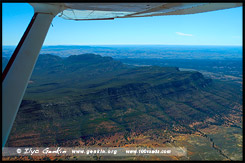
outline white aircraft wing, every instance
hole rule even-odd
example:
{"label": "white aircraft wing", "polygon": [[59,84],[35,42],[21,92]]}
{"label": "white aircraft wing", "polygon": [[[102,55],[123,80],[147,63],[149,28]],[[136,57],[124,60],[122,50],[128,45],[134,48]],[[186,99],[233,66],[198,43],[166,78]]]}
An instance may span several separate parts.
{"label": "white aircraft wing", "polygon": [[[100,20],[120,18],[126,18],[147,17],[155,16],[172,15],[178,15],[193,14],[205,12],[218,10],[232,8],[242,6],[242,3],[63,3],[65,10],[58,15],[59,16],[65,19],[74,20]],[[53,3],[54,6],[58,4]]]}

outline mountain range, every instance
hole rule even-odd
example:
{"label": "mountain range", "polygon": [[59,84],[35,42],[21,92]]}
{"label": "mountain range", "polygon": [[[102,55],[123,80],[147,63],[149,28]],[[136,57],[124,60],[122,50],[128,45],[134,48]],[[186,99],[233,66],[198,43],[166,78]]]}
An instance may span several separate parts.
{"label": "mountain range", "polygon": [[[109,57],[104,57],[93,54],[86,54],[71,56],[64,58],[48,54],[40,55],[31,78],[8,141],[6,146],[78,146],[82,145],[97,146],[109,146],[101,138],[108,138],[116,135],[120,135],[109,145],[118,146],[124,146],[127,144],[140,144],[129,140],[129,137],[135,134],[154,133],[155,136],[161,133],[166,142],[170,141],[172,133],[185,134],[193,134],[210,125],[222,125],[232,120],[227,119],[227,115],[234,114],[239,114],[243,111],[235,106],[241,105],[242,98],[241,93],[236,87],[227,83],[216,81],[206,78],[200,73],[196,71],[180,71],[178,67],[170,67],[148,66],[137,67],[126,65]],[[239,127],[235,121],[231,123],[232,126]],[[123,141],[119,136],[123,135]]]}

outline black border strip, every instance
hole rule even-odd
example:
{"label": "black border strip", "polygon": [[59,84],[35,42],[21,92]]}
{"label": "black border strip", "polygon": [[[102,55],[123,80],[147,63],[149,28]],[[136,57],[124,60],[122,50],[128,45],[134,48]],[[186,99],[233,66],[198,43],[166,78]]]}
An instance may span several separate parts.
{"label": "black border strip", "polygon": [[19,52],[19,51],[23,44],[33,24],[38,14],[39,13],[34,13],[34,14],[31,21],[28,26],[19,43],[10,59],[4,70],[2,74],[2,84],[9,71],[16,57]]}

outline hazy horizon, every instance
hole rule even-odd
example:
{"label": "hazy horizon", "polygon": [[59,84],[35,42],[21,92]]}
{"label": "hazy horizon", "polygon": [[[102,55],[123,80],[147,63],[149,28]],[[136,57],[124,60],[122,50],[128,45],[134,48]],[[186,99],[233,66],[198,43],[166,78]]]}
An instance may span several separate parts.
{"label": "hazy horizon", "polygon": [[[66,44],[60,44],[56,45],[44,45],[41,47],[50,46],[230,46],[243,47],[243,45],[193,45],[177,44],[80,44],[82,45],[76,44],[72,45]],[[4,46],[15,46],[15,47],[18,45],[1,45]]]}

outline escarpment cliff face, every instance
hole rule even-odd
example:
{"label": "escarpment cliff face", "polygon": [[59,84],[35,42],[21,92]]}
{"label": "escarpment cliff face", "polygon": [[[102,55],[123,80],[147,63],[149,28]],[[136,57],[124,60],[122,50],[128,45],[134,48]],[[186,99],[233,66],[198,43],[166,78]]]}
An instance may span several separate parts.
{"label": "escarpment cliff face", "polygon": [[[51,55],[41,55],[38,62],[31,79],[32,83],[28,87],[27,92],[18,113],[11,133],[8,142],[7,146],[39,146],[64,145],[67,141],[71,141],[80,138],[85,139],[92,136],[94,137],[104,135],[128,132],[143,132],[152,129],[165,129],[171,131],[175,131],[177,127],[179,133],[189,133],[196,132],[188,126],[198,121],[204,121],[208,118],[214,119],[211,123],[220,124],[224,122],[223,115],[231,112],[236,102],[232,99],[238,99],[236,92],[228,88],[224,92],[222,84],[218,84],[210,79],[204,78],[202,74],[198,72],[179,71],[179,68],[166,68],[154,66],[130,68],[123,64],[108,57],[103,57],[91,54],[69,57],[64,59]],[[53,63],[50,63],[50,57]]]}

